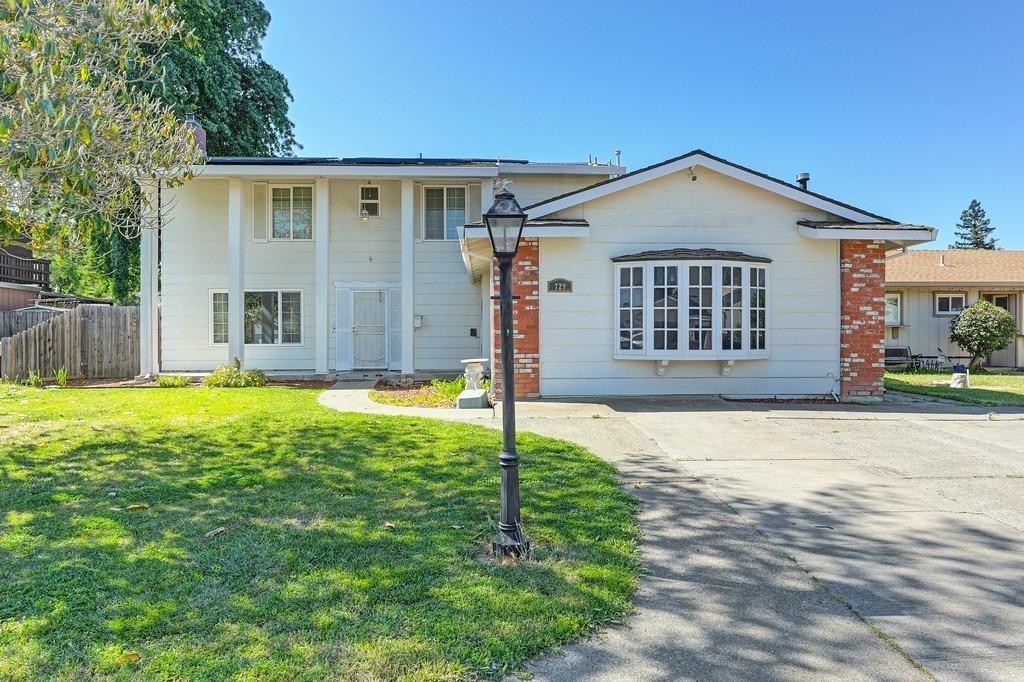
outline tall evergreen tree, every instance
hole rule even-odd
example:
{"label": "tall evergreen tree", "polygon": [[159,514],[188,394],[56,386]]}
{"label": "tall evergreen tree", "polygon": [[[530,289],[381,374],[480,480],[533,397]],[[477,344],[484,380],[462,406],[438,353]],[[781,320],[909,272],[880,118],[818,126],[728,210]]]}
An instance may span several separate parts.
{"label": "tall evergreen tree", "polygon": [[967,209],[963,211],[956,226],[956,241],[950,247],[957,249],[980,249],[995,250],[996,240],[990,236],[995,228],[991,226],[984,210],[978,200],[972,199]]}

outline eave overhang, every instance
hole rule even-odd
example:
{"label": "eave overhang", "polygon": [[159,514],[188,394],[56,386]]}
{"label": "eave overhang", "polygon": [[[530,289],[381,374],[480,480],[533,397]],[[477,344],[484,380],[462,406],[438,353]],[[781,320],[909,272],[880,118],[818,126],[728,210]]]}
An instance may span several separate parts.
{"label": "eave overhang", "polygon": [[798,221],[797,226],[800,235],[807,238],[822,240],[885,240],[887,249],[926,243],[936,240],[937,229],[929,226],[909,224],[824,221]]}

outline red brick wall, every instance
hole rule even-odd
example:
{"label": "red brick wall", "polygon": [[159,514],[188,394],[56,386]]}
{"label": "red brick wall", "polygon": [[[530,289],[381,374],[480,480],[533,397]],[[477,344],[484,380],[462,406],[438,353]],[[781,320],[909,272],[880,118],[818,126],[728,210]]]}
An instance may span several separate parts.
{"label": "red brick wall", "polygon": [[[539,397],[539,240],[523,238],[513,265],[513,296],[520,297],[513,301],[513,332],[515,356],[515,391],[517,399]],[[494,359],[492,378],[495,395],[500,398],[502,369],[501,358],[500,309],[498,300],[492,300]],[[497,296],[499,285],[499,270],[495,261],[491,290],[493,295]]]}
{"label": "red brick wall", "polygon": [[841,308],[841,355],[840,360],[841,398],[846,399],[875,398],[883,395],[885,328],[884,321],[885,253],[884,242],[879,240],[841,240],[840,246]]}

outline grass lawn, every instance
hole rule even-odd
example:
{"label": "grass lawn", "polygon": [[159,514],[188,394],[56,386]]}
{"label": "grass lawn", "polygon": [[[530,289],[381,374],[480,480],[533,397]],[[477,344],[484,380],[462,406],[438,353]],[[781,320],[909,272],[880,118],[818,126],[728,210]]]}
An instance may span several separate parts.
{"label": "grass lawn", "polygon": [[34,389],[0,386],[0,679],[160,679],[167,680],[462,679],[497,677],[559,643],[572,640],[628,612],[639,569],[634,501],[616,485],[611,468],[577,445],[525,434],[521,438],[524,521],[536,547],[534,561],[497,567],[483,560],[498,509],[500,434],[480,427],[416,419],[336,413],[316,404],[317,391],[300,389]]}
{"label": "grass lawn", "polygon": [[940,380],[949,381],[950,372],[934,373],[904,373],[888,372],[885,376],[885,389],[893,390],[955,400],[966,403],[987,406],[1024,406],[1024,375],[1011,375],[976,373],[972,371],[970,378],[972,389],[951,389],[947,387],[931,385],[933,381]]}

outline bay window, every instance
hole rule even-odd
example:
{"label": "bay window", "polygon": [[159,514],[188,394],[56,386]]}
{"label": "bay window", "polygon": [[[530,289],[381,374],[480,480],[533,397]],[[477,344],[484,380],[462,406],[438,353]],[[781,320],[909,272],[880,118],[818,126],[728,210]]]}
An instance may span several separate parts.
{"label": "bay window", "polygon": [[767,259],[749,257],[754,262],[718,260],[667,260],[657,259],[635,262],[616,259],[616,341],[615,356],[622,358],[681,359],[714,359],[763,358],[768,356]]}

